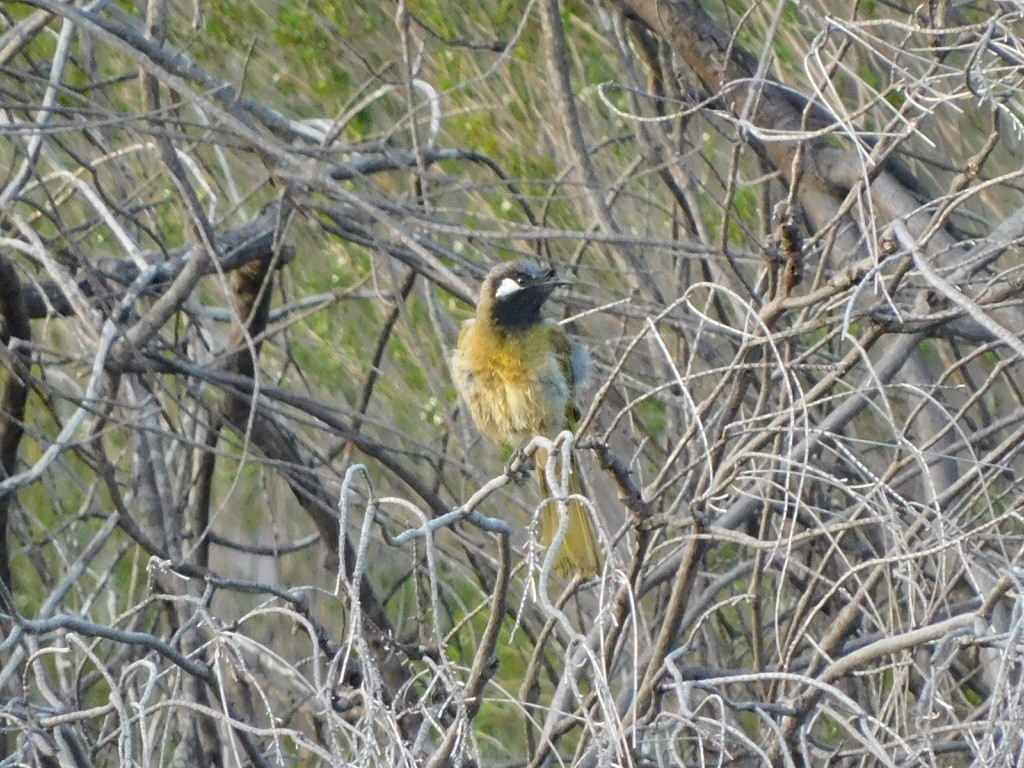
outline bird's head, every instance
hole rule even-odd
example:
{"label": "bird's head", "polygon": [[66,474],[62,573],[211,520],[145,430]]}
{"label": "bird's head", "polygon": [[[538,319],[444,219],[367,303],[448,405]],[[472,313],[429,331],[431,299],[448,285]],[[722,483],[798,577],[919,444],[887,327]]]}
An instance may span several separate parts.
{"label": "bird's head", "polygon": [[543,267],[531,260],[518,260],[497,265],[488,274],[481,287],[480,305],[498,326],[506,328],[522,328],[541,321],[540,308],[556,288],[570,283],[559,278],[554,268]]}

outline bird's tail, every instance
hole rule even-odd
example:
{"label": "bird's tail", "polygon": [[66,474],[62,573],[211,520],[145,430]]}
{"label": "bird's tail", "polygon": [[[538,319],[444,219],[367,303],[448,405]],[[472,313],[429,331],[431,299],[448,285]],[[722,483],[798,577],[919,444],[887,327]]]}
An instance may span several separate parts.
{"label": "bird's tail", "polygon": [[[577,499],[568,499],[568,530],[554,561],[554,572],[562,578],[577,573],[586,578],[594,577],[601,571],[602,565],[599,547],[591,516],[586,507]],[[552,500],[546,503],[541,513],[541,543],[548,548],[556,537],[560,522],[559,506],[557,501]],[[542,494],[550,500],[557,495],[547,477],[546,472],[548,453],[538,449],[536,456],[537,472]],[[572,495],[582,494],[582,486],[574,458],[570,476],[569,490]]]}

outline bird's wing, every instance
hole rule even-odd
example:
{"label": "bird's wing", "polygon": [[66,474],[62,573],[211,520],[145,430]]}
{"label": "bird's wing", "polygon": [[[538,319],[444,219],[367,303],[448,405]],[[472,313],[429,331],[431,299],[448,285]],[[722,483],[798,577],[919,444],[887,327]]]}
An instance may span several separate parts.
{"label": "bird's wing", "polygon": [[566,418],[570,427],[574,426],[580,419],[580,412],[576,399],[578,395],[585,385],[589,372],[589,353],[585,345],[572,343],[560,325],[552,321],[546,323],[549,330],[552,346],[563,374],[569,386],[569,400],[566,410]]}

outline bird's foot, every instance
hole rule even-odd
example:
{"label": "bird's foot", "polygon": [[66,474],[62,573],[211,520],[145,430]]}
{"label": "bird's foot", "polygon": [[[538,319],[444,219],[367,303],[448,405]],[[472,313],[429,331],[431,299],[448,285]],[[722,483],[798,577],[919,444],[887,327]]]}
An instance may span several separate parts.
{"label": "bird's foot", "polygon": [[533,456],[525,453],[524,446],[520,446],[515,449],[505,465],[504,472],[516,485],[522,485],[527,481],[534,466]]}

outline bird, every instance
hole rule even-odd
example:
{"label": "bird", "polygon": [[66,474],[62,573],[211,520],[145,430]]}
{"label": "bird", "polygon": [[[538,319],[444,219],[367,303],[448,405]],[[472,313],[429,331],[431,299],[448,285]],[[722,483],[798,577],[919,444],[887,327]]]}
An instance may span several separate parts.
{"label": "bird", "polygon": [[[460,331],[451,363],[452,379],[480,435],[496,443],[519,448],[536,435],[551,437],[580,420],[575,397],[584,384],[590,359],[585,345],[572,343],[560,325],[542,316],[541,308],[556,288],[571,284],[558,276],[555,269],[524,259],[494,265],[482,282],[474,318],[467,320]],[[578,499],[568,500],[568,529],[560,549],[555,555],[553,569],[561,578],[576,573],[585,578],[596,576],[601,570],[601,558],[590,513]],[[547,501],[541,512],[541,543],[550,548],[561,521],[557,501]],[[547,452],[540,450],[536,456],[537,472],[543,498],[551,499],[555,494],[546,472]],[[579,493],[580,481],[574,465],[570,480],[570,493]]]}

